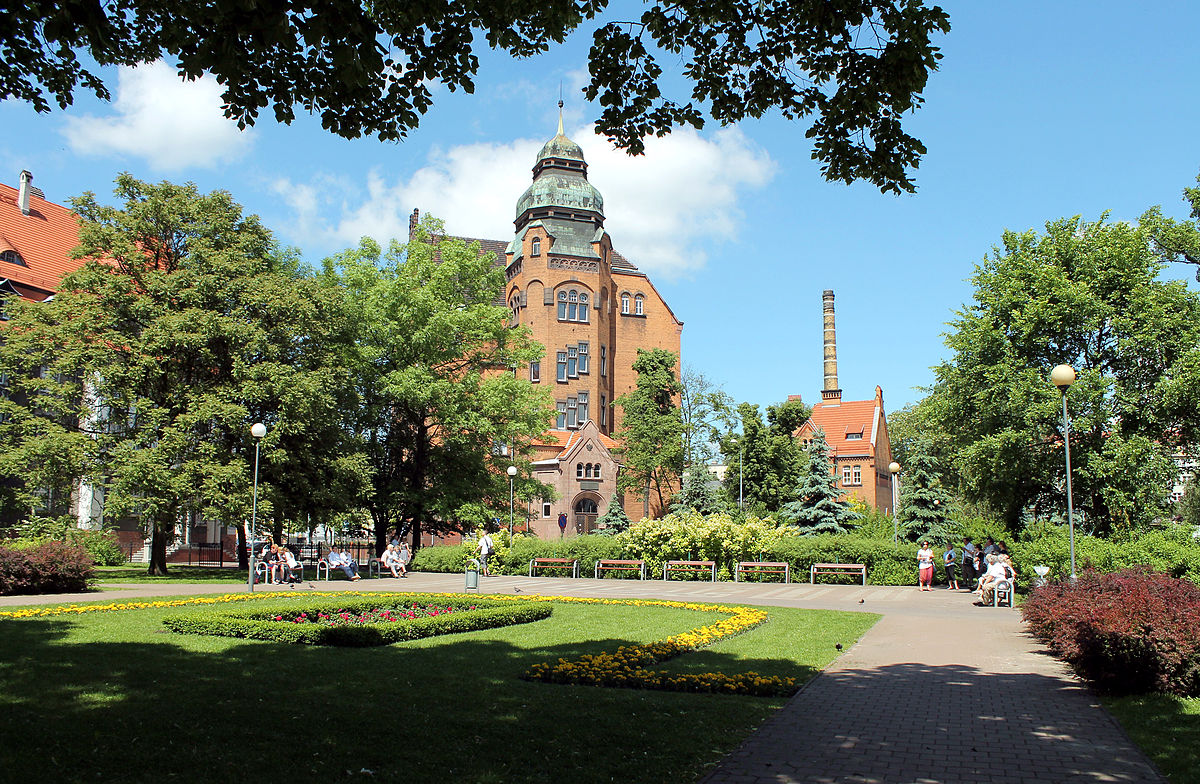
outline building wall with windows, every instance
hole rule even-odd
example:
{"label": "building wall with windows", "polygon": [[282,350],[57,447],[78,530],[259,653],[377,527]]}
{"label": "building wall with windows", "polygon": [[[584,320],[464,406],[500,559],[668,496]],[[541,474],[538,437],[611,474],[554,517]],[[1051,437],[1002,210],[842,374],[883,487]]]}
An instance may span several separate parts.
{"label": "building wall with windows", "polygon": [[834,474],[843,499],[856,498],[887,515],[892,513],[891,476],[889,470],[892,456],[881,387],[877,386],[875,399],[864,401],[842,401],[839,389],[836,396],[826,396],[813,407],[812,414],[795,435],[807,447],[818,429],[823,431],[827,441]]}
{"label": "building wall with windows", "polygon": [[[679,355],[683,325],[644,272],[615,250],[605,224],[603,197],[587,179],[587,165],[580,147],[563,134],[560,121],[558,132],[539,152],[532,169],[533,181],[517,201],[512,241],[478,240],[482,252],[494,251],[506,274],[505,298],[513,324],[526,326],[546,351],[542,359],[516,371],[532,383],[551,389],[555,400],[555,425],[535,447],[535,477],[557,488],[558,500],[535,503],[529,510],[532,528],[544,536],[559,536],[558,516],[567,515],[566,535],[590,531],[596,516],[604,514],[615,489],[620,447],[612,438],[619,426],[620,410],[612,402],[635,388],[637,377],[632,367],[639,349],[661,348]],[[633,520],[654,512],[644,501],[628,498],[624,508]],[[597,467],[601,479],[578,475],[579,465]],[[592,451],[581,462],[573,452]],[[419,215],[415,210],[409,225],[414,229]]]}

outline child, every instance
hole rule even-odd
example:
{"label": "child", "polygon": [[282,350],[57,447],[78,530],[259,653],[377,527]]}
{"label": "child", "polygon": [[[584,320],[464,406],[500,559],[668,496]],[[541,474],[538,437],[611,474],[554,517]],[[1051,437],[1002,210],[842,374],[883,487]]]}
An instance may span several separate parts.
{"label": "child", "polygon": [[943,558],[948,590],[958,590],[959,586],[957,578],[957,570],[956,566],[957,558],[955,551],[953,542],[948,542]]}

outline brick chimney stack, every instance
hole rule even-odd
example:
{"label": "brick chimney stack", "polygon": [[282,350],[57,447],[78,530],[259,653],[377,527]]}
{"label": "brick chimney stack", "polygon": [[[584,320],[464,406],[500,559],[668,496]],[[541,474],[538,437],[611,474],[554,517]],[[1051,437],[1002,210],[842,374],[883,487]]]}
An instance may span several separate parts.
{"label": "brick chimney stack", "polygon": [[841,391],[838,385],[836,341],[834,306],[834,290],[824,290],[822,297],[823,305],[824,335],[824,381],[822,393],[822,400],[835,404],[840,401]]}
{"label": "brick chimney stack", "polygon": [[415,235],[417,226],[419,225],[419,208],[415,208],[409,218],[409,240],[412,241]]}

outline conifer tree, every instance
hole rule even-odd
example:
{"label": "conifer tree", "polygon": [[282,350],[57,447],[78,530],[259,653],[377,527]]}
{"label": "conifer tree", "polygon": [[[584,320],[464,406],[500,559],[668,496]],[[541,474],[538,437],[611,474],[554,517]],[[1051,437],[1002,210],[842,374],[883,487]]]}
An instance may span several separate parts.
{"label": "conifer tree", "polygon": [[802,534],[840,533],[848,530],[855,515],[849,504],[839,499],[840,495],[832,469],[824,432],[818,429],[813,436],[809,453],[809,470],[800,477],[793,495],[795,499],[780,510],[782,520],[799,528]]}
{"label": "conifer tree", "polygon": [[632,522],[625,512],[619,493],[614,493],[611,499],[607,511],[597,519],[598,533],[605,535],[614,535],[628,529]]}
{"label": "conifer tree", "polygon": [[928,538],[932,542],[949,542],[956,533],[948,516],[949,498],[938,483],[935,463],[929,443],[917,440],[909,449],[904,472],[901,476],[901,492],[897,513],[900,535],[911,542]]}
{"label": "conifer tree", "polygon": [[682,489],[672,502],[671,512],[679,512],[693,510],[703,515],[710,514],[721,510],[722,505],[716,494],[710,486],[710,474],[703,466],[691,465],[685,472]]}

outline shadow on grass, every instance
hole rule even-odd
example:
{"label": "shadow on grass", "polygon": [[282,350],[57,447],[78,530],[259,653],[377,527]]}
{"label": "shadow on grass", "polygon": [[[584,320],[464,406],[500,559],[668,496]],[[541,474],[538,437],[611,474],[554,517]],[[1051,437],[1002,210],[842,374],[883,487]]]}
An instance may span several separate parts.
{"label": "shadow on grass", "polygon": [[1200,784],[1200,697],[1189,699],[1163,694],[1105,698],[1105,704],[1121,723],[1125,729],[1169,778],[1172,784]]}
{"label": "shadow on grass", "polygon": [[[782,701],[755,698],[579,687],[523,682],[518,676],[534,662],[614,649],[631,641],[611,638],[563,645],[524,647],[475,635],[455,635],[408,644],[365,649],[331,648],[169,635],[153,640],[90,639],[77,631],[77,620],[43,619],[0,622],[0,771],[37,771],[52,781],[325,781],[347,776],[377,782],[687,781],[729,751]],[[727,661],[731,672],[779,667],[779,662]],[[91,627],[90,636],[127,636]],[[814,671],[804,666],[794,674],[805,679]]]}

